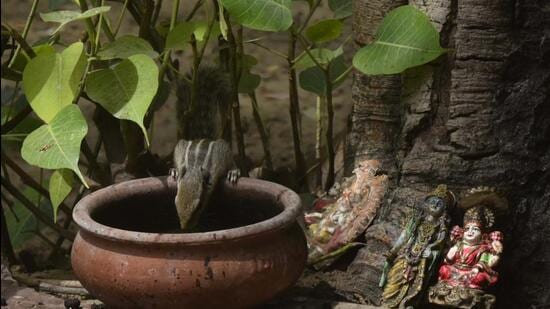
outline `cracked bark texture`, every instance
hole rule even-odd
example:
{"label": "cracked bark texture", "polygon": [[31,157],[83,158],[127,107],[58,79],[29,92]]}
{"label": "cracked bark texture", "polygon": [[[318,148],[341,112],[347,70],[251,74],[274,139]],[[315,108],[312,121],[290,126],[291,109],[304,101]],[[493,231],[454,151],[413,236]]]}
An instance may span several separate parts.
{"label": "cracked bark texture", "polygon": [[[507,0],[480,1],[476,0],[412,0],[408,2],[426,13],[440,32],[442,46],[452,48],[451,52],[432,63],[406,72],[400,76],[367,77],[355,72],[353,90],[354,104],[347,141],[347,171],[366,158],[384,161],[392,185],[375,222],[366,232],[366,247],[361,249],[348,269],[363,287],[364,297],[377,304],[381,291],[377,286],[384,259],[382,255],[396,238],[410,209],[439,183],[445,183],[459,195],[469,188],[482,185],[497,187],[505,192],[510,202],[510,214],[498,226],[505,234],[505,251],[499,268],[500,280],[492,291],[497,297],[497,308],[545,308],[550,305],[550,161],[550,5],[547,1]],[[404,3],[400,1],[380,0],[376,1],[356,0],[354,8],[354,29],[356,42],[360,45],[370,42],[382,17],[391,9]],[[454,212],[456,223],[460,223],[461,215]]]}

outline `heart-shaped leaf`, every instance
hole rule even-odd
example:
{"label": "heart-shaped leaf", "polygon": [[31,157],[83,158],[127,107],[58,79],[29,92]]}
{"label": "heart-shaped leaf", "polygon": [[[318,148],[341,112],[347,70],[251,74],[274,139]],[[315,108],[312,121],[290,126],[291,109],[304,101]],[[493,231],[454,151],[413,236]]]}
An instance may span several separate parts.
{"label": "heart-shaped leaf", "polygon": [[42,126],[28,135],[22,144],[21,154],[24,160],[28,162],[29,164],[48,169],[58,169],[67,168],[73,170],[78,176],[87,188],[88,187],[78,167],[78,162],[81,142],[87,133],[88,128],[86,121],[77,105],[72,104],[62,109],[48,124]]}
{"label": "heart-shaped leaf", "polygon": [[155,62],[146,55],[138,54],[129,57],[112,68],[104,69],[93,72],[88,76],[86,86],[87,93],[91,99],[97,102],[115,117],[119,119],[123,119],[132,121],[139,125],[143,132],[148,146],[149,142],[146,130],[143,123],[144,117],[158,89],[158,68]]}
{"label": "heart-shaped leaf", "polygon": [[321,65],[326,65],[330,63],[334,59],[338,57],[343,54],[343,50],[341,47],[335,50],[332,50],[324,48],[313,49],[308,52],[310,53],[303,53],[302,56],[297,59],[294,65],[295,69],[305,69],[311,67],[316,66],[316,62],[311,58],[314,57],[317,62]]}
{"label": "heart-shaped leaf", "polygon": [[364,47],[357,52],[353,59],[353,64],[357,69],[366,74],[394,74],[402,72],[406,69],[424,64],[433,60],[447,51],[439,46],[439,34],[425,14],[412,6],[406,5],[397,8],[388,13],[377,30],[376,39],[373,43]]}
{"label": "heart-shaped leaf", "polygon": [[[4,210],[6,224],[12,245],[16,250],[21,248],[27,240],[33,239],[34,235],[32,232],[37,230],[41,225],[34,215],[22,205],[20,201],[16,200],[12,207],[5,207]],[[28,199],[32,201],[37,201],[40,197],[39,193],[29,187],[25,187],[22,191],[23,195]],[[52,214],[51,208],[47,199],[42,199],[40,205],[40,210],[50,218]]]}
{"label": "heart-shaped leaf", "polygon": [[255,89],[259,86],[261,82],[261,78],[259,75],[253,74],[247,71],[243,71],[240,78],[238,86],[238,92],[241,93],[248,94],[254,92]]}
{"label": "heart-shaped leaf", "polygon": [[292,2],[291,0],[222,0],[222,4],[232,17],[239,23],[249,28],[258,30],[269,31],[282,31],[286,30],[291,26],[293,21],[290,7]]}
{"label": "heart-shaped leaf", "polygon": [[51,121],[61,109],[71,104],[77,95],[79,90],[79,84],[86,67],[86,57],[84,51],[84,46],[80,41],[71,45],[60,54],[56,53],[48,53],[40,54],[31,60],[25,67],[23,74],[23,89],[28,101],[36,114],[47,123]]}
{"label": "heart-shaped leaf", "polygon": [[118,58],[124,59],[137,54],[144,54],[152,58],[157,58],[158,54],[147,41],[141,38],[135,36],[129,35],[118,37],[114,42],[108,43],[102,47],[97,56],[103,60],[106,60]]}
{"label": "heart-shaped leaf", "polygon": [[[208,23],[204,21],[198,21],[194,22],[184,22],[180,23],[173,28],[167,35],[165,48],[169,49],[178,50],[182,50],[186,48],[188,43],[190,43],[193,35],[194,35],[196,41],[201,42],[205,40],[208,29]],[[211,36],[213,35],[216,36],[218,31],[219,27],[218,25],[213,25],[213,30]]]}
{"label": "heart-shaped leaf", "polygon": [[315,43],[321,43],[333,40],[339,37],[342,32],[343,24],[340,20],[332,19],[324,20],[317,23],[311,26],[306,29],[306,35],[309,40]]}
{"label": "heart-shaped leaf", "polygon": [[[320,96],[326,96],[327,85],[325,75],[319,67],[315,66],[307,69],[301,72],[299,76],[300,87],[307,91],[312,92]],[[332,88],[334,89],[341,84],[342,80],[338,84],[334,84],[334,80],[336,79],[345,72],[347,68],[345,64],[342,55],[332,61],[330,64],[330,76],[333,83]]]}
{"label": "heart-shaped leaf", "polygon": [[57,216],[58,207],[69,194],[71,192],[74,178],[71,170],[67,169],[59,169],[54,172],[51,176],[49,182],[49,191],[51,203],[53,211],[54,218],[54,222],[56,222]]}
{"label": "heart-shaped leaf", "polygon": [[[26,54],[27,53],[18,53],[11,67],[13,69],[17,71],[23,71],[30,59]],[[33,50],[37,56],[43,54],[55,54],[55,50],[52,45],[45,44],[44,44],[32,47]]]}
{"label": "heart-shaped leaf", "polygon": [[249,70],[253,67],[258,64],[258,60],[253,56],[252,55],[244,54],[242,58],[242,65],[243,69],[248,70]]}
{"label": "heart-shaped leaf", "polygon": [[110,10],[110,6],[100,6],[88,10],[84,12],[76,11],[58,11],[46,13],[40,13],[41,19],[45,22],[56,22],[61,24],[55,30],[52,35],[56,33],[64,26],[68,23],[73,21],[78,20],[89,18],[108,11]]}
{"label": "heart-shaped leaf", "polygon": [[342,19],[348,17],[352,15],[352,0],[328,0],[330,9],[334,12],[334,18],[337,19]]}

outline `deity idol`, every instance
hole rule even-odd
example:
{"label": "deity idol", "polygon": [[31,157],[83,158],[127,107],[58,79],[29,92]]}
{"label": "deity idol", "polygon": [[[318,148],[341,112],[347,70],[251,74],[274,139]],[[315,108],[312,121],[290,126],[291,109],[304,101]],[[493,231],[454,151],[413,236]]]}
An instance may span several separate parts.
{"label": "deity idol", "polygon": [[463,228],[456,226],[451,230],[451,240],[453,244],[445,256],[444,263],[439,270],[438,283],[430,289],[429,298],[432,303],[458,308],[493,308],[495,297],[482,291],[497,282],[498,274],[494,269],[498,262],[503,249],[502,240],[502,233],[498,231],[490,231],[495,219],[495,213],[507,209],[507,203],[490,188],[475,188],[459,203],[460,207],[466,209],[463,222]]}
{"label": "deity idol", "polygon": [[380,283],[384,288],[382,296],[382,305],[391,308],[410,308],[421,303],[426,286],[433,272],[433,267],[438,259],[447,235],[449,218],[447,210],[455,205],[454,194],[444,185],[440,185],[432,192],[428,194],[419,213],[415,214],[411,219],[388,254],[385,268]]}

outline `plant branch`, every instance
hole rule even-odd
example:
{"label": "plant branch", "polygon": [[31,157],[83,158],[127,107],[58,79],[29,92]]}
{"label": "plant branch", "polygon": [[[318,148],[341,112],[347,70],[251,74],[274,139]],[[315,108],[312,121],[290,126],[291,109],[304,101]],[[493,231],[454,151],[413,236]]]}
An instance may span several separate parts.
{"label": "plant branch", "polygon": [[296,167],[295,171],[296,177],[299,181],[298,186],[300,190],[304,187],[307,187],[307,179],[301,176],[306,175],[306,165],[304,155],[301,149],[301,125],[299,99],[298,95],[297,76],[293,61],[295,57],[296,49],[296,42],[297,38],[293,28],[289,32],[288,59],[287,59],[289,74],[289,111],[291,119],[292,132]]}
{"label": "plant branch", "polygon": [[238,60],[238,44],[233,33],[232,27],[230,21],[227,24],[227,35],[230,47],[229,49],[230,69],[232,88],[232,108],[237,140],[237,146],[239,157],[241,171],[245,177],[248,173],[246,163],[246,158],[244,140],[244,136],[240,116],[240,105],[238,91],[238,85],[240,77],[239,75]]}
{"label": "plant branch", "polygon": [[17,263],[17,261],[13,248],[10,237],[9,232],[7,228],[7,223],[5,218],[4,207],[1,207],[0,211],[1,219],[1,227],[0,225],[1,233],[1,249],[2,255],[6,257],[8,262],[8,267],[12,265]]}
{"label": "plant branch", "polygon": [[254,92],[248,94],[251,101],[253,115],[260,134],[261,139],[265,157],[265,167],[270,170],[273,170],[273,166],[271,153],[269,143],[269,137],[260,113],[258,104],[256,96]]}
{"label": "plant branch", "polygon": [[317,0],[310,9],[306,18],[304,22],[297,32],[297,34],[301,34],[304,31],[313,15],[316,10],[319,6],[321,2],[321,0]]}
{"label": "plant branch", "polygon": [[254,41],[255,42],[249,42],[249,44],[252,44],[261,48],[268,51],[269,52],[277,56],[286,60],[288,60],[288,56],[280,52],[270,48],[266,46]]}
{"label": "plant branch", "polygon": [[73,242],[75,235],[72,231],[62,229],[61,227],[55,224],[29,200],[10,183],[3,177],[1,177],[1,185],[15,198],[19,200],[24,207],[28,210],[39,220],[54,230],[60,235]]}
{"label": "plant branch", "polygon": [[[36,12],[38,6],[39,0],[33,0],[33,2],[31,6],[31,9],[27,18],[26,23],[23,30],[22,37],[23,40],[26,40],[29,31]],[[18,45],[18,46],[9,63],[8,68],[11,68],[14,62],[22,47],[22,45]]]}
{"label": "plant branch", "polygon": [[202,5],[203,4],[203,0],[197,0],[191,11],[185,19],[186,22],[190,21],[194,16],[195,14]]}
{"label": "plant branch", "polygon": [[[18,46],[25,51],[25,52],[29,57],[30,58],[34,58],[36,55],[33,49],[32,48],[24,38],[24,37],[20,35],[17,31],[10,26],[2,22],[2,26],[6,28],[9,32],[11,37],[16,41],[17,41],[19,45]],[[12,59],[15,59],[16,54],[15,53]],[[9,68],[12,65],[8,65]]]}
{"label": "plant branch", "polygon": [[[43,187],[37,182],[20,167],[6,155],[2,152],[2,156],[6,163],[8,167],[10,167],[21,179],[24,184],[30,187],[46,198],[49,198],[49,194],[48,190]],[[59,207],[65,213],[70,217],[72,213],[71,209],[65,204],[61,203]]]}
{"label": "plant branch", "polygon": [[115,37],[118,33],[120,29],[122,22],[124,16],[127,8],[128,2],[130,0],[124,0],[123,6],[120,14],[117,20],[116,26],[114,30],[114,35]]}
{"label": "plant branch", "polygon": [[333,136],[333,127],[334,117],[332,97],[332,87],[333,85],[330,79],[330,66],[324,71],[326,83],[326,96],[327,118],[326,141],[328,160],[329,165],[326,179],[325,184],[325,191],[328,191],[333,186],[335,179],[335,154]]}
{"label": "plant branch", "polygon": [[2,134],[6,134],[8,133],[16,127],[33,111],[31,106],[30,105],[26,105],[19,113],[5,123],[0,128]]}
{"label": "plant branch", "polygon": [[[151,25],[154,27],[156,25],[162,6],[162,0],[157,0],[155,4],[155,6],[152,17],[151,21]],[[126,8],[127,2],[129,0],[125,0],[124,3],[124,8]]]}

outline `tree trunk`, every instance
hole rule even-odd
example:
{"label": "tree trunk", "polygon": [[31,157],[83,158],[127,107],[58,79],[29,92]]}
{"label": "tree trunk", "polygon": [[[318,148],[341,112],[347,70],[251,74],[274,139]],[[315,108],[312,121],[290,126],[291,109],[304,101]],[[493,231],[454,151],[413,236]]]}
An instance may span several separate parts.
{"label": "tree trunk", "polygon": [[[410,0],[410,4],[425,12],[440,32],[442,45],[452,49],[447,55],[430,64],[408,71],[400,76],[369,77],[356,73],[353,88],[354,104],[347,141],[346,169],[348,173],[364,159],[379,159],[393,183],[376,221],[366,232],[366,247],[360,250],[347,272],[361,277],[365,284],[364,297],[377,303],[381,292],[377,285],[384,259],[382,255],[396,238],[406,215],[414,204],[439,183],[447,184],[459,196],[467,189],[481,185],[494,187],[505,192],[510,204],[510,215],[501,219],[497,228],[505,233],[505,249],[499,269],[500,278],[494,291],[498,308],[538,308],[550,305],[550,139],[550,7],[545,1],[501,0],[480,1],[476,0]],[[388,0],[356,0],[354,8],[354,29],[356,42],[360,45],[370,42],[383,16],[392,8],[406,3]],[[455,216],[456,224],[462,218]]]}

